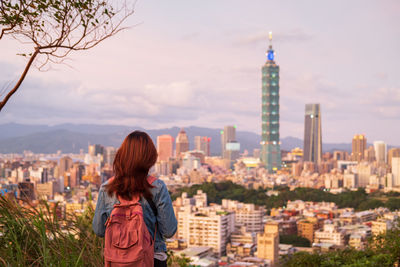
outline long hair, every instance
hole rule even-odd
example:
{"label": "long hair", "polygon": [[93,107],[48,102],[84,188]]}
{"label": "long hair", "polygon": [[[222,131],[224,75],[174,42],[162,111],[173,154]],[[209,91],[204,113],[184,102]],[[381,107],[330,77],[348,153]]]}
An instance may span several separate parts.
{"label": "long hair", "polygon": [[139,131],[134,131],[126,137],[117,152],[113,163],[114,179],[106,185],[106,191],[111,196],[115,194],[120,197],[126,200],[131,200],[136,195],[142,195],[147,198],[151,198],[152,195],[150,190],[153,186],[148,183],[147,178],[149,170],[156,162],[157,158],[157,151],[152,140],[147,133]]}

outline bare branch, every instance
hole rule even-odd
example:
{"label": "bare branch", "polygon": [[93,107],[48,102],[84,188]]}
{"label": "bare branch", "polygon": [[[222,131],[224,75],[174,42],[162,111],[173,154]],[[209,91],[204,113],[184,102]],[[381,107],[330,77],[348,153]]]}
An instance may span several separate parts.
{"label": "bare branch", "polygon": [[133,14],[136,0],[132,6],[128,5],[126,1],[102,0],[77,0],[73,1],[69,0],[50,1],[38,0],[0,0],[0,41],[3,36],[9,36],[23,43],[30,43],[34,45],[35,51],[30,58],[23,73],[13,89],[9,92],[0,104],[0,110],[15,92],[23,81],[33,61],[37,58],[39,58],[38,70],[43,70],[52,63],[59,64],[65,64],[65,60],[72,51],[78,51],[90,49],[128,27],[121,27],[128,17]]}
{"label": "bare branch", "polygon": [[2,110],[5,105],[11,97],[18,89],[22,83],[26,76],[34,60],[38,53],[38,49],[35,49],[35,50],[27,64],[20,78],[14,87],[5,97],[0,103],[0,111]]}

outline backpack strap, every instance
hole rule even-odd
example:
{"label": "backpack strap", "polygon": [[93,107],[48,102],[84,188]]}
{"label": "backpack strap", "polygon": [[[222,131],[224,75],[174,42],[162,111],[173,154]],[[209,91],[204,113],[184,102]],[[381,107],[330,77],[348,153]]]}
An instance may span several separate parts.
{"label": "backpack strap", "polygon": [[[158,214],[156,206],[153,200],[150,198],[145,197],[145,198],[149,204],[152,209],[155,216],[156,218]],[[147,180],[149,184],[151,184],[158,178],[156,178],[152,176],[148,176]]]}

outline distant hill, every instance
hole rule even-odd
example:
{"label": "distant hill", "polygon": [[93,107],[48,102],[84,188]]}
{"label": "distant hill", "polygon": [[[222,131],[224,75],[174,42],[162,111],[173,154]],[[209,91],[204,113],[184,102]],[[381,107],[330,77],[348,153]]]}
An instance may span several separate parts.
{"label": "distant hill", "polygon": [[[0,124],[0,153],[21,153],[25,150],[29,150],[35,153],[55,153],[58,149],[65,153],[78,153],[81,148],[86,152],[89,144],[101,144],[105,146],[111,146],[118,147],[126,135],[133,130],[143,130],[147,132],[155,143],[157,135],[168,134],[176,137],[180,129],[179,127],[174,127],[162,129],[145,130],[141,127],[134,126],[110,125],[74,124],[63,124],[51,126],[45,125],[28,125],[12,123]],[[219,155],[221,150],[221,144],[220,129],[207,128],[201,127],[191,126],[185,127],[190,143],[190,148],[193,149],[194,145],[194,136],[207,136],[211,138],[211,142],[210,146],[212,155]],[[237,131],[237,141],[241,142],[241,151],[248,150],[251,155],[254,148],[260,148],[260,135],[252,132],[242,131]],[[302,148],[304,142],[300,139],[295,137],[286,137],[281,139],[281,150],[290,150],[296,147]],[[351,151],[351,144],[344,143],[332,144],[327,143],[322,145],[324,151],[342,150]]]}

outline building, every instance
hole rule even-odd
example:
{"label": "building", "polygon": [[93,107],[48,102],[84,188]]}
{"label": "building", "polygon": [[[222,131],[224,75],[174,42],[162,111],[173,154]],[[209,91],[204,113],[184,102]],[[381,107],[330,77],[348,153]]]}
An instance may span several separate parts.
{"label": "building", "polygon": [[371,231],[373,236],[374,235],[384,234],[393,227],[393,223],[391,220],[385,219],[382,218],[375,221],[372,221]]}
{"label": "building", "polygon": [[162,135],[157,137],[157,147],[158,157],[158,161],[168,161],[169,158],[173,157],[173,148],[174,140],[172,136],[168,135]]}
{"label": "building", "polygon": [[226,151],[226,144],[230,142],[236,141],[236,126],[226,126],[225,125],[224,130],[221,131],[221,147],[222,145],[221,155],[223,158],[227,158]]}
{"label": "building", "polygon": [[70,168],[71,168],[73,164],[73,160],[70,157],[66,156],[61,158],[60,157],[59,164],[59,176],[62,177],[63,177],[65,172],[68,172]]}
{"label": "building", "polygon": [[324,224],[323,230],[321,230],[315,231],[315,235],[314,240],[315,243],[328,243],[333,244],[339,246],[344,246],[345,244],[345,235],[343,231],[339,230],[337,226],[333,224]]}
{"label": "building", "polygon": [[357,161],[359,162],[363,160],[364,158],[364,152],[366,148],[367,142],[366,136],[362,134],[358,134],[353,137],[352,144],[352,152],[351,157],[353,161]]}
{"label": "building", "polygon": [[191,206],[181,208],[184,209],[178,212],[178,238],[186,239],[188,247],[211,247],[214,253],[220,256],[226,252],[226,246],[230,235],[233,231],[233,214],[221,211],[213,211],[210,209],[204,209],[200,211],[192,212]]}
{"label": "building", "polygon": [[115,156],[117,152],[117,149],[111,146],[104,148],[104,159],[103,159],[105,163],[112,166],[114,161]]}
{"label": "building", "polygon": [[262,232],[263,228],[263,218],[265,214],[265,209],[259,205],[259,207],[252,204],[248,204],[242,203],[234,200],[222,199],[222,208],[228,211],[235,212],[235,227],[237,230],[242,227],[246,227],[245,228],[247,232]]}
{"label": "building", "polygon": [[375,161],[376,159],[375,153],[376,154],[375,150],[373,146],[369,146],[364,152],[364,159],[369,162],[371,163]]}
{"label": "building", "polygon": [[257,236],[257,257],[261,259],[267,259],[271,261],[271,266],[277,266],[279,259],[279,224],[275,222],[266,222],[264,229],[264,233],[259,233]]}
{"label": "building", "polygon": [[214,253],[220,256],[226,253],[226,246],[229,240],[231,233],[234,232],[234,213],[225,211],[219,206],[207,206],[207,194],[202,192],[201,190],[198,190],[196,195],[192,198],[188,198],[186,193],[182,193],[182,197],[177,199],[175,205],[178,210],[177,214],[178,226],[177,235],[178,239],[185,239],[188,247],[211,247]]}
{"label": "building", "polygon": [[389,149],[387,157],[387,161],[390,166],[391,168],[392,166],[392,158],[395,157],[400,157],[400,148],[392,148],[390,149]]}
{"label": "building", "polygon": [[225,155],[225,159],[229,160],[230,164],[230,168],[232,168],[235,161],[239,158],[240,154],[240,143],[236,141],[231,141],[227,143],[226,144]]}
{"label": "building", "polygon": [[274,58],[275,54],[272,48],[272,32],[269,36],[270,44],[267,54],[267,61],[262,67],[262,122],[261,145],[261,161],[269,172],[272,172],[281,169],[281,155],[280,144],[279,121],[279,66],[275,63]]}
{"label": "building", "polygon": [[374,141],[375,158],[378,163],[386,163],[387,161],[387,145],[382,141]]}
{"label": "building", "polygon": [[320,164],[322,157],[322,142],[321,121],[321,117],[320,104],[306,104],[305,109],[304,135],[303,157],[303,161],[315,162],[315,164]]}
{"label": "building", "polygon": [[205,156],[210,156],[210,146],[211,138],[204,136],[195,136],[194,141],[195,148],[194,149],[199,151],[203,151]]}
{"label": "building", "polygon": [[315,232],[318,228],[318,222],[317,218],[311,218],[307,220],[301,220],[297,223],[298,235],[308,239],[312,244],[314,239],[314,234]]}
{"label": "building", "polygon": [[98,155],[103,155],[104,153],[104,147],[102,145],[98,144],[93,144],[95,145],[89,145],[88,148],[88,154],[94,157]]}
{"label": "building", "polygon": [[184,129],[182,128],[178,134],[176,140],[176,157],[179,158],[183,152],[189,151],[189,142],[188,137]]}
{"label": "building", "polygon": [[396,187],[400,186],[400,157],[392,157],[391,166],[392,164],[392,178],[393,184],[392,186]]}

